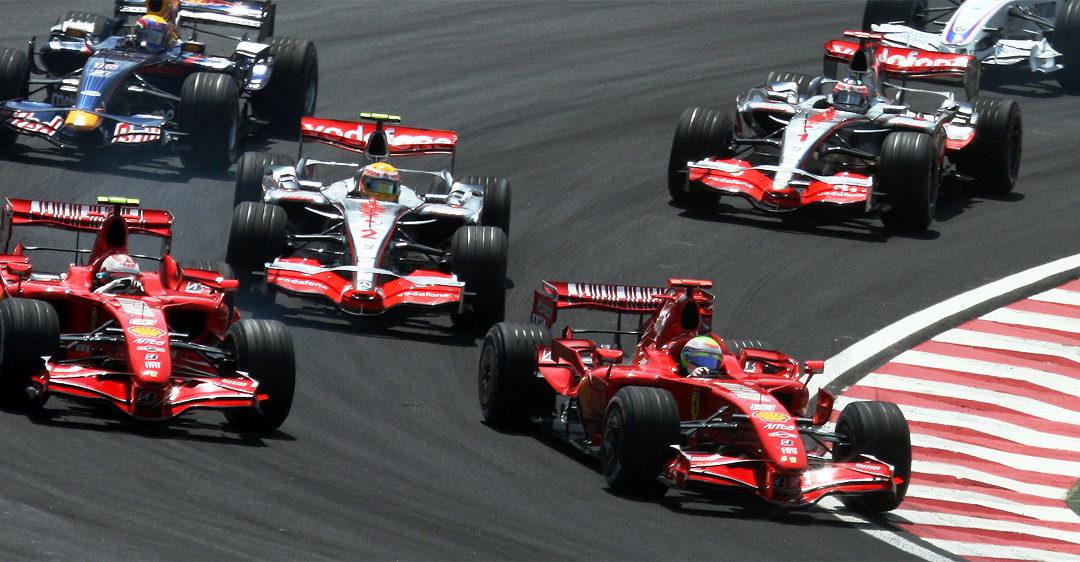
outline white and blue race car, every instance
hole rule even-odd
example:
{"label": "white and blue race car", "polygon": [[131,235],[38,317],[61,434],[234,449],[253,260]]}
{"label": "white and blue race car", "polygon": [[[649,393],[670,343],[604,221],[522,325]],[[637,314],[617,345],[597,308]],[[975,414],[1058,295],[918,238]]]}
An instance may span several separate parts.
{"label": "white and blue race car", "polygon": [[1062,87],[1068,92],[1080,92],[1080,0],[951,0],[939,6],[927,0],[868,0],[864,11],[863,30],[883,34],[886,45],[975,56],[984,67],[1025,68],[1038,73],[1055,73]]}

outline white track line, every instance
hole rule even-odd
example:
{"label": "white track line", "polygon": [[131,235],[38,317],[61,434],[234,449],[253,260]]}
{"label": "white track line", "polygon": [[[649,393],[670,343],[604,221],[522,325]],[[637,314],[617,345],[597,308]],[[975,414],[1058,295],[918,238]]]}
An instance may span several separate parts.
{"label": "white track line", "polygon": [[914,481],[908,488],[906,497],[966,504],[984,508],[996,509],[1032,519],[1050,522],[1080,524],[1080,517],[1070,509],[1064,507],[1034,506],[975,491],[944,487],[919,485]]}
{"label": "white track line", "polygon": [[1071,333],[1080,333],[1080,319],[1048,314],[1002,308],[991,312],[981,317],[982,320],[1012,325],[1016,325],[1028,327],[1042,328]]}
{"label": "white track line", "polygon": [[[875,356],[885,349],[914,334],[951,316],[961,313],[997,297],[1032,285],[1050,277],[1080,268],[1080,253],[1020,272],[961,294],[897,321],[852,345],[826,361],[826,371],[812,378],[808,387],[812,395],[857,365]],[[1044,295],[1053,292],[1048,290]]]}
{"label": "white track line", "polygon": [[1008,365],[1004,363],[964,358],[912,350],[903,352],[889,362],[893,364],[902,364],[933,369],[953,371],[970,375],[980,375],[1026,382],[1057,391],[1074,387],[1080,383],[1076,378],[1031,368]]}
{"label": "white track line", "polygon": [[[1080,269],[1080,253],[1020,272],[961,294],[908,316],[884,328],[857,342],[826,361],[825,372],[811,379],[807,386],[812,396],[820,389],[844,375],[855,366],[878,355],[884,350],[913,335],[950,317],[967,311],[992,299],[1024,288],[1056,275]],[[960,556],[1038,560],[1075,560],[1080,562],[1080,557],[1044,550],[974,544],[956,541],[932,540],[931,544]],[[837,514],[844,521],[860,521],[863,531],[907,553],[925,560],[936,562],[948,559],[885,528],[867,528],[867,520],[844,514]],[[1068,304],[1080,304],[1080,294],[1070,291],[1052,289],[1037,295],[1038,300]],[[923,472],[933,463],[913,463],[913,469]],[[1051,491],[1050,487],[1025,485],[1024,488],[1041,489],[1045,494]],[[948,467],[952,472],[965,472],[959,467]],[[985,475],[993,479],[1006,480],[990,475]],[[1055,497],[1060,498],[1060,491],[1055,491]],[[1017,486],[1009,489],[1021,491]],[[840,503],[829,501],[834,506]]]}
{"label": "white track line", "polygon": [[943,333],[933,338],[935,342],[956,344],[979,348],[1000,350],[1039,355],[1053,355],[1080,364],[1080,346],[1075,346],[1017,337],[957,328]]}
{"label": "white track line", "polygon": [[979,529],[1007,533],[1017,533],[1026,535],[1076,543],[1080,543],[1080,531],[1065,531],[1043,526],[964,515],[937,513],[903,509],[897,509],[889,514],[890,518],[895,517],[907,522],[915,524]]}

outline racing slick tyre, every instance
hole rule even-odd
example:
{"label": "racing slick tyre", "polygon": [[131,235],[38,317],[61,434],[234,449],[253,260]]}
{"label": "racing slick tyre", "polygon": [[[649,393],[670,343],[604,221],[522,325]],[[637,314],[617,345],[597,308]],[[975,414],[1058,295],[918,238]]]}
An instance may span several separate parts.
{"label": "racing slick tyre", "polygon": [[734,136],[732,117],[727,113],[716,110],[696,107],[686,108],[681,115],[675,133],[670,154],[668,170],[668,189],[672,202],[689,208],[717,206],[720,195],[699,185],[689,184],[687,176],[687,162],[707,157],[725,158],[731,155],[730,145]]}
{"label": "racing slick tyre", "polygon": [[1005,196],[1014,188],[1019,172],[1022,149],[1022,124],[1020,107],[1015,101],[999,98],[976,98],[970,101],[978,118],[974,140],[957,155],[957,168],[962,174],[970,176],[975,180],[977,189],[994,196]]}
{"label": "racing slick tyre", "polygon": [[481,225],[498,227],[509,235],[511,201],[510,185],[507,179],[483,176],[469,176],[462,180],[466,184],[483,186],[484,196],[480,219]]}
{"label": "racing slick tyre", "polygon": [[[3,47],[0,51],[0,102],[15,99],[25,99],[29,94],[29,87],[30,67],[28,58],[24,52]],[[13,147],[19,133],[7,127],[0,126],[0,154],[9,153]]]}
{"label": "racing slick tyre", "polygon": [[646,498],[659,498],[666,493],[668,486],[657,479],[672,455],[671,446],[680,443],[680,422],[677,404],[672,394],[667,389],[639,386],[628,386],[619,390],[608,404],[605,414],[600,452],[601,469],[612,492]]}
{"label": "racing slick tyre", "polygon": [[877,189],[884,193],[888,207],[882,214],[882,219],[886,227],[896,232],[915,233],[926,231],[933,219],[938,194],[937,153],[932,137],[928,134],[907,131],[891,132],[884,141],[877,171]]}
{"label": "racing slick tyre", "polygon": [[225,351],[235,362],[237,370],[247,372],[250,377],[258,381],[257,394],[267,396],[258,402],[257,408],[237,408],[226,410],[226,418],[230,424],[244,431],[267,432],[277,429],[286,419],[291,409],[295,384],[295,359],[293,342],[285,325],[275,320],[242,319],[229,327],[224,344]]}
{"label": "racing slick tyre", "polygon": [[897,405],[890,402],[867,401],[850,403],[841,413],[836,424],[836,432],[840,439],[833,449],[833,459],[838,462],[852,462],[862,455],[868,455],[894,466],[894,475],[903,480],[894,492],[879,492],[871,494],[841,497],[842,502],[851,510],[867,514],[878,513],[893,510],[904,500],[910,478],[912,456],[909,428],[903,414]]}
{"label": "racing slick tyre", "polygon": [[[181,270],[188,269],[194,269],[215,272],[221,275],[222,279],[229,280],[234,280],[236,277],[233,268],[227,263],[196,259],[194,260],[184,260],[177,263]],[[224,302],[230,307],[230,316],[236,309],[236,300],[235,291],[224,293]]]}
{"label": "racing slick tyre", "polygon": [[55,355],[60,348],[60,332],[58,315],[53,306],[44,301],[9,297],[0,300],[0,402],[6,406],[28,410],[38,409],[44,405],[48,394],[40,394],[32,397],[27,393],[33,377],[45,367],[41,356]]}
{"label": "racing slick tyre", "polygon": [[478,386],[480,407],[485,421],[490,425],[497,428],[520,429],[527,428],[534,416],[550,415],[553,411],[555,395],[552,387],[541,377],[537,376],[537,345],[550,345],[551,338],[547,328],[538,324],[499,322],[488,331],[483,340],[478,372]]}
{"label": "racing slick tyre", "polygon": [[1058,51],[1062,53],[1062,63],[1064,68],[1057,73],[1059,82],[1065,91],[1074,94],[1080,93],[1080,0],[1068,0],[1062,8],[1056,19],[1053,46]]}
{"label": "racing slick tyre", "polygon": [[240,158],[237,164],[236,180],[234,195],[234,207],[244,201],[263,201],[263,191],[262,184],[266,166],[279,165],[295,166],[296,162],[294,158],[287,155],[275,153],[263,153],[245,152]]}
{"label": "racing slick tyre", "polygon": [[244,201],[234,208],[226,254],[226,261],[236,270],[246,272],[262,269],[265,263],[279,256],[286,246],[287,215],[285,210],[278,206],[261,202]]}
{"label": "racing slick tyre", "polygon": [[252,100],[256,115],[269,121],[269,130],[271,134],[295,137],[299,135],[301,118],[315,113],[318,90],[318,57],[316,48],[312,41],[281,37],[271,37],[268,42],[270,55],[274,57],[269,81],[263,89],[253,93]]}
{"label": "racing slick tyre", "polygon": [[187,149],[180,154],[181,160],[186,168],[215,173],[226,171],[236,159],[240,120],[240,101],[238,85],[230,75],[204,72],[197,72],[188,76],[183,83],[177,119],[182,132],[186,134]]}
{"label": "racing slick tyre", "polygon": [[864,10],[862,31],[871,31],[872,24],[889,23],[897,23],[918,26],[920,15],[926,11],[926,0],[867,0]]}
{"label": "racing slick tyre", "polygon": [[508,240],[505,232],[494,226],[463,226],[456,231],[451,240],[451,269],[458,278],[465,283],[464,311],[453,316],[454,323],[462,327],[482,330],[504,319],[508,252]]}

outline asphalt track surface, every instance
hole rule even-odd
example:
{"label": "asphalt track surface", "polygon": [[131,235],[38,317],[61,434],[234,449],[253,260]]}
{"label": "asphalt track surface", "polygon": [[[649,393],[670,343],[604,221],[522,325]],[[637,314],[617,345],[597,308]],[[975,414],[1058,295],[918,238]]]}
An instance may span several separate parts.
{"label": "asphalt track surface", "polygon": [[[1075,181],[1080,99],[1061,95],[1055,81],[1006,76],[1019,85],[996,88],[1022,102],[1025,124],[1024,166],[1016,195],[1000,200],[963,195],[944,201],[927,236],[891,237],[872,219],[840,223],[784,222],[742,211],[694,217],[669,204],[663,173],[677,116],[689,104],[726,108],[739,90],[761,81],[770,69],[816,72],[823,42],[860,23],[862,3],[810,2],[304,2],[283,0],[278,9],[277,34],[314,39],[320,54],[319,115],[346,119],[363,110],[400,113],[409,124],[460,131],[458,172],[510,177],[514,191],[508,314],[523,321],[540,279],[658,284],[673,276],[711,279],[717,284],[715,331],[736,337],[761,337],[801,358],[827,358],[883,326],[934,303],[1012,273],[1078,252],[1080,193]],[[244,438],[223,428],[221,415],[206,413],[164,431],[139,428],[53,400],[42,419],[1,412],[0,557],[80,559],[898,559],[910,556],[818,511],[776,514],[731,502],[701,502],[672,493],[663,503],[639,503],[609,494],[593,462],[534,436],[499,433],[481,424],[476,395],[477,338],[454,333],[445,317],[358,322],[303,309],[299,300],[253,310],[251,298],[240,298],[245,312],[288,322],[295,339],[299,369],[294,411],[279,433],[260,439]],[[231,206],[233,177],[187,177],[172,156],[117,168],[57,155],[36,141],[22,142],[35,148],[0,163],[0,194],[84,202],[101,193],[140,197],[146,207],[171,209],[178,219],[174,253],[180,258],[223,259]],[[67,9],[110,10],[111,1],[47,2],[1,1],[0,45],[18,47]]]}

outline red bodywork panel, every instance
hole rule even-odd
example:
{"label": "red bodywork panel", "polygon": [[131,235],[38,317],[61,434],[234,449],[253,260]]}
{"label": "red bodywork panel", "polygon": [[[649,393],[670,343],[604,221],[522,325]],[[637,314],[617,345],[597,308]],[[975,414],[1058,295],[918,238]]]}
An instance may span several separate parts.
{"label": "red bodywork panel", "polygon": [[333,268],[323,268],[317,260],[309,258],[279,258],[267,270],[267,282],[284,291],[295,294],[321,296],[337,304],[343,311],[361,314],[377,314],[395,306],[404,305],[428,307],[437,307],[460,304],[463,297],[463,289],[455,279],[453,275],[437,271],[417,270],[405,277],[392,278],[367,291],[352,289],[349,279],[335,272]]}
{"label": "red bodywork panel", "polygon": [[869,181],[869,177],[849,172],[838,173],[832,178],[856,180],[851,184],[813,181],[805,189],[773,189],[773,179],[759,171],[751,169],[749,163],[738,160],[709,160],[717,163],[746,168],[744,171],[730,172],[709,168],[690,166],[688,180],[699,182],[724,193],[740,196],[780,208],[795,208],[817,203],[824,203],[837,205],[864,204],[869,197],[870,187],[858,184]]}
{"label": "red bodywork panel", "polygon": [[[22,243],[9,254],[0,254],[0,298],[16,297],[50,302],[58,313],[66,351],[50,358],[32,381],[38,392],[106,402],[134,418],[165,421],[192,408],[258,407],[257,382],[240,374],[223,373],[202,355],[174,342],[219,348],[231,323],[240,316],[224,299],[226,291],[236,290],[236,280],[224,280],[217,272],[198,270],[181,270],[169,254],[162,255],[159,270],[140,273],[141,290],[130,293],[95,291],[94,272],[105,257],[114,252],[126,253],[129,231],[169,238],[173,216],[167,211],[116,205],[87,205],[32,200],[8,199],[3,218],[6,247],[13,225],[44,225],[63,229],[99,232],[86,265],[71,265],[63,274],[36,274]],[[184,337],[176,334],[172,322],[183,322]],[[94,332],[95,338],[79,339]]]}
{"label": "red bodywork panel", "polygon": [[[558,394],[575,400],[587,441],[596,445],[602,441],[604,416],[609,401],[623,386],[648,386],[666,389],[675,399],[683,426],[683,441],[662,475],[673,486],[683,488],[738,488],[752,491],[764,499],[787,505],[811,504],[830,494],[893,491],[899,483],[890,465],[866,456],[844,463],[827,460],[821,450],[808,451],[799,428],[829,418],[810,411],[806,381],[823,367],[821,362],[799,362],[776,350],[744,348],[735,352],[717,335],[709,334],[724,345],[724,374],[714,377],[689,377],[681,373],[676,360],[685,342],[701,333],[703,322],[711,318],[713,296],[701,289],[711,284],[685,280],[672,280],[668,287],[655,287],[549,282],[534,297],[533,320],[551,326],[557,310],[575,307],[618,312],[652,312],[641,329],[639,342],[627,364],[615,365],[602,362],[597,343],[576,336],[569,327],[549,345],[537,346],[537,370]],[[831,395],[824,393],[819,408],[831,411]],[[723,427],[705,426],[705,421],[723,423]]]}
{"label": "red bodywork panel", "polygon": [[[394,126],[383,127],[389,144],[389,154],[395,156],[422,155],[453,154],[458,138],[457,133],[452,131]],[[377,125],[370,123],[354,122],[306,117],[302,119],[302,134],[304,139],[317,141],[339,148],[356,152],[365,152],[371,134],[376,131]]]}

